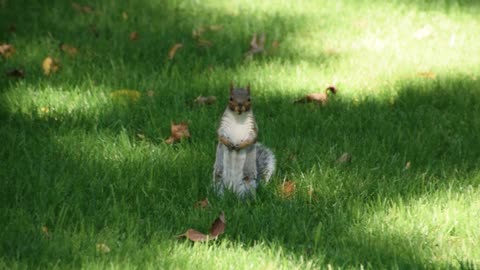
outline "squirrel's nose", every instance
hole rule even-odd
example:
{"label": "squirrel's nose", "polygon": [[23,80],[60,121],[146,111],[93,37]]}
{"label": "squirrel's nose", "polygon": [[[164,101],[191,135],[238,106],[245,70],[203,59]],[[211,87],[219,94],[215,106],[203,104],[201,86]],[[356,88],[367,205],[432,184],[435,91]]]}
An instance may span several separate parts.
{"label": "squirrel's nose", "polygon": [[241,102],[239,102],[237,103],[239,107],[242,107],[243,105],[243,103]]}

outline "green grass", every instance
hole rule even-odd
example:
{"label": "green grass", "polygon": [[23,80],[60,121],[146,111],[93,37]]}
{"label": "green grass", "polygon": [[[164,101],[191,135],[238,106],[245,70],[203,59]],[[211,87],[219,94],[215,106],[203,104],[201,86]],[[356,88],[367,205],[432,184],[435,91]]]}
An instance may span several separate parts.
{"label": "green grass", "polygon": [[[8,59],[0,58],[0,182],[0,268],[15,269],[320,269],[340,268],[403,269],[473,269],[480,266],[480,117],[480,5],[473,1],[248,1],[91,1],[95,13],[85,14],[75,10],[69,1],[18,1],[0,0],[0,41],[15,45],[16,53]],[[226,105],[228,86],[232,80],[239,85],[251,84],[261,141],[273,149],[278,159],[278,169],[270,184],[261,187],[255,200],[244,202],[230,196],[216,198],[210,186],[215,151],[217,123]],[[215,243],[195,244],[174,238],[190,227],[206,232],[221,210],[227,217],[226,232]],[[334,82],[340,91],[324,106],[291,104],[293,100],[319,90]],[[172,121],[187,121],[193,138],[173,146],[165,144]],[[266,33],[266,54],[244,59],[253,32]],[[203,37],[215,43],[210,49],[197,46],[191,30],[204,25],[222,25],[223,30],[206,32]],[[50,77],[44,75],[40,64],[48,54],[61,60],[61,69]],[[119,89],[137,90],[142,94],[138,102],[119,101],[110,94]],[[209,107],[192,107],[188,103],[199,95],[216,95],[220,101]],[[285,178],[296,181],[296,194],[285,200],[277,189]],[[79,53],[72,57],[58,49],[61,41],[79,48]],[[7,78],[3,73],[13,68],[25,69],[25,79]],[[334,162],[344,152],[352,153],[352,163],[339,165]],[[168,60],[168,51],[176,43],[183,43],[172,61]],[[211,207],[196,210],[194,203],[207,197]],[[104,243],[112,250],[108,253],[97,252],[95,245]],[[138,31],[139,40],[128,40],[131,31]],[[415,38],[421,28],[428,36]],[[275,39],[281,45],[275,50],[271,44]],[[6,31],[11,24],[16,26],[16,32]],[[93,24],[99,36],[95,37],[90,30]],[[129,19],[121,18],[125,10]]]}

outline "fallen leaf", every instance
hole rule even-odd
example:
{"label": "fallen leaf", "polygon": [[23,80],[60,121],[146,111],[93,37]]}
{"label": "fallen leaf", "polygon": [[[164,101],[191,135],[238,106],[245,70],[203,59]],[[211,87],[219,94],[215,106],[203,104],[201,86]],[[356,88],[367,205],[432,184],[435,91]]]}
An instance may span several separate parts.
{"label": "fallen leaf", "polygon": [[122,16],[123,20],[127,20],[128,19],[128,15],[127,12],[123,11],[122,14]]}
{"label": "fallen leaf", "polygon": [[190,240],[194,242],[204,242],[209,240],[209,236],[202,233],[194,229],[188,229],[185,233],[180,235],[176,236],[176,238],[180,238],[185,237]]}
{"label": "fallen leaf", "polygon": [[73,46],[68,44],[63,43],[60,45],[60,49],[64,52],[71,56],[75,56],[78,52],[78,50],[77,48]]}
{"label": "fallen leaf", "polygon": [[328,93],[329,91],[336,95],[337,91],[337,90],[335,86],[332,85],[327,87],[323,93],[312,93],[305,96],[293,102],[296,103],[308,103],[313,102],[317,103],[321,105],[326,105],[328,101],[329,96]]}
{"label": "fallen leaf", "polygon": [[130,40],[134,41],[138,40],[139,37],[138,32],[134,31],[132,33],[131,31],[129,38],[130,36]]}
{"label": "fallen leaf", "polygon": [[94,9],[93,8],[93,7],[86,5],[81,5],[75,2],[71,2],[73,3],[71,4],[74,9],[83,13],[92,13]]}
{"label": "fallen leaf", "polygon": [[205,198],[205,199],[198,201],[195,203],[194,208],[205,208],[209,206],[209,203],[208,198]]}
{"label": "fallen leaf", "polygon": [[419,40],[424,39],[432,35],[433,34],[433,30],[432,26],[428,25],[426,25],[421,28],[415,31],[413,35],[414,37],[415,38]]}
{"label": "fallen leaf", "polygon": [[407,161],[404,168],[406,170],[410,169],[411,165],[411,162],[409,161]]}
{"label": "fallen leaf", "polygon": [[248,52],[246,53],[248,57],[249,56],[253,56],[254,54],[261,53],[265,51],[264,47],[265,43],[265,34],[263,34],[258,38],[256,33],[254,33],[252,39],[250,43],[250,48]]}
{"label": "fallen leaf", "polygon": [[419,72],[418,71],[417,76],[430,79],[434,79],[436,78],[436,74],[432,72],[428,71],[429,72]]}
{"label": "fallen leaf", "polygon": [[192,37],[195,38],[200,38],[202,35],[206,30],[204,27],[198,27],[192,30]]}
{"label": "fallen leaf", "polygon": [[45,58],[42,63],[42,67],[45,75],[49,76],[50,75],[57,72],[59,69],[60,64],[59,60],[49,56]]}
{"label": "fallen leaf", "polygon": [[137,136],[139,139],[144,140],[145,139],[145,135],[140,133],[138,133]]}
{"label": "fallen leaf", "polygon": [[183,47],[183,44],[181,43],[175,43],[177,44],[173,45],[169,51],[168,56],[170,60],[173,60],[174,56],[175,57],[177,50]]}
{"label": "fallen leaf", "polygon": [[49,234],[49,230],[47,226],[42,226],[41,228],[41,232],[46,236],[50,235]]}
{"label": "fallen leaf", "polygon": [[341,164],[350,163],[352,160],[352,155],[346,152],[344,152],[336,161],[336,163]]}
{"label": "fallen leaf", "polygon": [[280,193],[283,198],[291,198],[294,194],[296,190],[296,183],[290,180],[284,180],[284,181],[280,186]]}
{"label": "fallen leaf", "polygon": [[98,243],[97,242],[96,247],[97,252],[106,254],[107,253],[111,252],[111,250],[106,244],[102,243]]}
{"label": "fallen leaf", "polygon": [[188,125],[184,123],[175,124],[173,121],[171,124],[171,135],[166,141],[167,144],[171,144],[182,140],[184,138],[190,138],[190,133],[188,129]]}
{"label": "fallen leaf", "polygon": [[8,71],[7,70],[6,74],[8,77],[17,78],[24,78],[25,75],[24,70],[20,69],[13,69]]}
{"label": "fallen leaf", "polygon": [[210,236],[212,236],[214,240],[215,239],[220,235],[224,233],[226,224],[225,215],[223,211],[222,211],[219,216],[214,222],[211,227],[210,232]]}
{"label": "fallen leaf", "polygon": [[202,47],[211,47],[213,46],[213,42],[210,41],[202,38],[199,38],[197,42],[198,45]]}
{"label": "fallen leaf", "polygon": [[276,40],[272,41],[272,45],[271,43],[272,48],[277,49],[279,48],[279,44],[280,45],[278,40]]}
{"label": "fallen leaf", "polygon": [[122,89],[121,90],[117,90],[110,93],[112,94],[110,94],[113,99],[117,101],[130,101],[134,103],[138,102],[141,96],[141,93],[138,91],[136,90]]}
{"label": "fallen leaf", "polygon": [[219,31],[223,29],[223,26],[221,25],[211,25],[208,27],[210,31]]}
{"label": "fallen leaf", "polygon": [[217,99],[215,96],[198,96],[194,101],[196,104],[201,105],[210,105],[215,103]]}
{"label": "fallen leaf", "polygon": [[4,43],[0,45],[0,55],[6,59],[11,57],[15,52],[15,49],[13,45],[5,43]]}
{"label": "fallen leaf", "polygon": [[215,240],[217,239],[219,235],[223,234],[225,229],[226,223],[224,212],[222,211],[218,218],[214,221],[209,231],[209,235],[204,234],[194,229],[189,229],[184,233],[176,236],[176,238],[180,238],[185,237],[190,240],[194,242],[203,242],[211,240]]}

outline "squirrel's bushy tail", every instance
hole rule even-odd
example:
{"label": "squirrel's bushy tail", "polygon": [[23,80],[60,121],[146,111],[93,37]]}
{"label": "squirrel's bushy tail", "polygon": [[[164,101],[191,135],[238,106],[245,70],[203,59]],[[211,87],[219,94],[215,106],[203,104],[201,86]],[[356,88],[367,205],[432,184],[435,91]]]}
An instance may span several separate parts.
{"label": "squirrel's bushy tail", "polygon": [[266,182],[268,182],[275,171],[276,161],[275,157],[272,151],[260,143],[255,143],[256,149],[256,162],[258,175],[258,179],[262,179]]}

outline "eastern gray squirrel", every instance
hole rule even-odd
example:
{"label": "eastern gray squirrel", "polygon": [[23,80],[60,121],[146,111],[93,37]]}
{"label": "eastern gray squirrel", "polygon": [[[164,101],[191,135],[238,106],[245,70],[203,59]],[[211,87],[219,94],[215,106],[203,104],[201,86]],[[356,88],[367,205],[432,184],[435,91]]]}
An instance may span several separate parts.
{"label": "eastern gray squirrel", "polygon": [[235,88],[231,83],[230,90],[230,96],[228,105],[222,116],[217,133],[219,142],[217,146],[213,177],[214,188],[219,195],[223,195],[225,189],[229,189],[240,197],[244,197],[247,195],[254,195],[260,179],[268,182],[275,170],[275,157],[272,151],[261,144],[257,142],[258,130],[257,124],[251,107],[250,86],[243,88]]}

